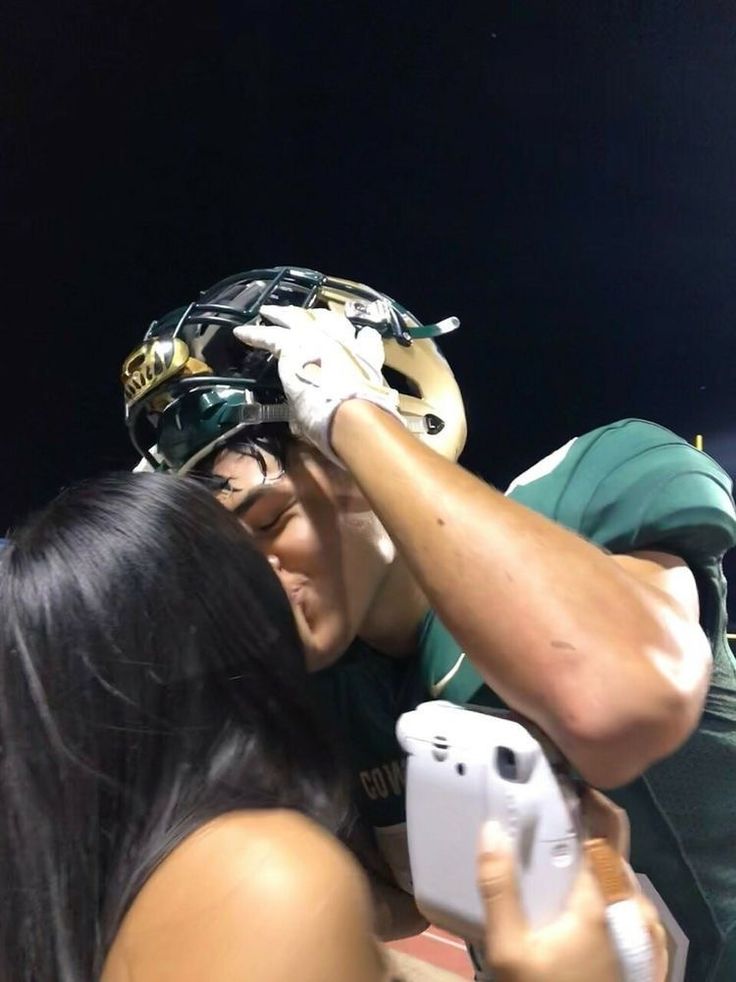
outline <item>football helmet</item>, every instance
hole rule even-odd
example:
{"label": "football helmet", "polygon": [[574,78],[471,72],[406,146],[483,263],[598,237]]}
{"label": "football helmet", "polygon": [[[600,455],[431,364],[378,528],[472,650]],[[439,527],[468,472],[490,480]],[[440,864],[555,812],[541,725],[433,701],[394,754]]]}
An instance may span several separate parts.
{"label": "football helmet", "polygon": [[309,269],[282,266],[239,273],[215,284],[189,305],[173,311],[152,323],[142,342],[124,361],[122,372],[127,427],[134,447],[151,467],[185,473],[246,426],[289,421],[289,410],[279,378],[275,357],[247,347],[233,336],[233,328],[254,321],[260,324],[259,309],[268,304],[331,308],[344,314],[358,330],[369,325],[382,334],[385,352],[384,375],[388,384],[399,391],[399,409],[406,426],[445,457],[456,459],[464,446],[466,426],[462,397],[450,367],[433,339],[460,326],[457,317],[426,325],[393,299],[362,284],[325,275]]}

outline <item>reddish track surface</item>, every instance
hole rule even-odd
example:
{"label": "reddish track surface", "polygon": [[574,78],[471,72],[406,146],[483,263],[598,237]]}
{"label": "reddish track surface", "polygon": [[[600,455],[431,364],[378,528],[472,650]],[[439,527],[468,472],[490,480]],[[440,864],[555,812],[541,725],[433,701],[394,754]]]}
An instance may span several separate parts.
{"label": "reddish track surface", "polygon": [[390,943],[389,948],[408,954],[429,964],[455,973],[463,979],[473,980],[473,972],[471,964],[466,952],[464,943],[456,937],[447,933],[436,927],[431,927],[420,936]]}

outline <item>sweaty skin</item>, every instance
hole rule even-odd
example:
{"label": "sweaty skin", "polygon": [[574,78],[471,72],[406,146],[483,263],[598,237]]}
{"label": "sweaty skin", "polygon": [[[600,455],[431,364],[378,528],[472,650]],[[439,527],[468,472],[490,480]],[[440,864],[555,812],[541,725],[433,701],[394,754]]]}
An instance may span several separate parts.
{"label": "sweaty skin", "polygon": [[332,431],[332,444],[380,519],[433,607],[488,683],[510,706],[532,719],[551,737],[589,782],[601,787],[614,787],[634,779],[652,763],[672,752],[689,736],[699,720],[710,677],[711,652],[698,620],[699,606],[694,577],[684,562],[670,555],[652,552],[612,557],[566,529],[497,492],[459,466],[440,457],[405,430],[392,416],[365,402],[350,399],[336,410]]}

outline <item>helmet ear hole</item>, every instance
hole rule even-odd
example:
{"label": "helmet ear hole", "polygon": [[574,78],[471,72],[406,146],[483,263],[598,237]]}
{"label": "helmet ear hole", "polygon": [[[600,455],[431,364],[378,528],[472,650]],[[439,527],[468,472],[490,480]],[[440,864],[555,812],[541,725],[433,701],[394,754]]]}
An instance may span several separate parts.
{"label": "helmet ear hole", "polygon": [[421,398],[422,394],[420,389],[416,382],[397,370],[389,366],[383,365],[382,373],[389,386],[402,394],[413,396],[417,398]]}

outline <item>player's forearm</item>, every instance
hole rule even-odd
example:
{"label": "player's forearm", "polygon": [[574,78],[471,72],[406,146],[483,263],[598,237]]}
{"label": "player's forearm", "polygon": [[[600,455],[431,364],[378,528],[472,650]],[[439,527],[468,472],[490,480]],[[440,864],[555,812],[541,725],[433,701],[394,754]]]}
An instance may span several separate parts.
{"label": "player's forearm", "polygon": [[630,575],[628,571],[590,543],[506,497],[422,445],[384,412],[354,400],[340,407],[331,434],[335,450],[346,463],[426,592],[429,601],[489,683],[510,704],[542,726],[594,783],[613,785],[631,779],[642,767],[673,749],[695,723],[703,690],[703,672],[689,679],[677,670],[688,660],[692,633],[665,596]]}

